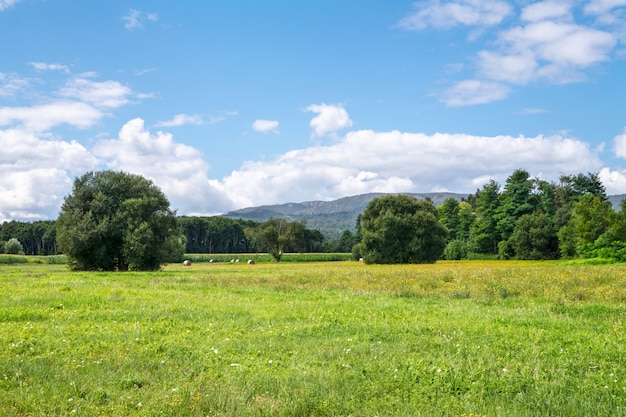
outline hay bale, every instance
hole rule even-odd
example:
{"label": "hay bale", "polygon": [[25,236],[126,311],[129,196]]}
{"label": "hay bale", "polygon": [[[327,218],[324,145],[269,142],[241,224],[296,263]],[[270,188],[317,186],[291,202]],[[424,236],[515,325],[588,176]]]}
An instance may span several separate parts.
{"label": "hay bale", "polygon": [[248,265],[254,265],[255,263],[255,261],[251,259],[247,261]]}
{"label": "hay bale", "polygon": [[189,260],[185,260],[183,263],[184,266],[191,266],[191,261]]}

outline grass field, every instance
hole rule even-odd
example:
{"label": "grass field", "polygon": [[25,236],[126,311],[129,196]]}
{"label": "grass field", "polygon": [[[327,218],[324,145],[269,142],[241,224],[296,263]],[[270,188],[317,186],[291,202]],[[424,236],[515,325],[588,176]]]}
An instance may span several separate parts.
{"label": "grass field", "polygon": [[432,265],[374,266],[356,262],[265,264],[195,263],[190,267],[173,265],[152,273],[70,273],[63,264],[0,264],[0,416],[338,416],[626,416],[626,266],[580,266],[558,262],[443,262]]}

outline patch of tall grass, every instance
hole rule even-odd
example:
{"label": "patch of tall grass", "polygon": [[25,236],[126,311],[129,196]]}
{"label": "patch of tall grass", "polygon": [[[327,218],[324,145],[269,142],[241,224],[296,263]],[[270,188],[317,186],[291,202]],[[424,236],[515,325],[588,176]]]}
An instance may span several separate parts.
{"label": "patch of tall grass", "polygon": [[[240,262],[246,262],[251,259],[257,263],[262,263],[275,262],[271,255],[263,253],[257,254],[186,254],[184,258],[194,262],[213,262],[217,263]],[[346,261],[352,260],[352,255],[348,253],[286,253],[281,256],[281,263],[300,262],[323,262]]]}
{"label": "patch of tall grass", "polygon": [[0,264],[12,264],[35,263],[45,263],[44,257],[28,256],[22,255],[18,255],[0,254]]}

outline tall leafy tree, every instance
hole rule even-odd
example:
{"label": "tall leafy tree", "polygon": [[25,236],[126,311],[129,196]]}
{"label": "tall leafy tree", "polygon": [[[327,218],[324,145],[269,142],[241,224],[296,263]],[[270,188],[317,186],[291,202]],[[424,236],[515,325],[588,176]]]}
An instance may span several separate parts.
{"label": "tall leafy tree", "polygon": [[495,180],[491,180],[477,191],[473,199],[475,207],[476,219],[472,226],[473,247],[478,253],[489,254],[496,254],[498,251],[498,244],[501,239],[501,235],[497,227],[498,221],[496,214],[500,205],[500,186]]}
{"label": "tall leafy tree", "polygon": [[345,252],[349,253],[357,242],[357,239],[353,232],[349,230],[344,230],[339,239],[338,240],[335,250],[337,252]]}
{"label": "tall leafy tree", "polygon": [[81,270],[156,270],[164,263],[180,259],[184,250],[184,238],[178,229],[175,214],[169,207],[168,200],[158,187],[143,177],[122,172],[101,171],[87,173],[74,181],[72,194],[65,198],[57,223],[57,239],[62,250],[68,257],[71,268]]}
{"label": "tall leafy tree", "polygon": [[271,218],[263,223],[257,228],[251,228],[247,229],[249,234],[251,234],[250,239],[254,241],[261,250],[266,250],[276,261],[280,261],[283,254],[289,246],[302,246],[304,242],[306,226],[304,222],[290,222],[284,218]]}
{"label": "tall leafy tree", "polygon": [[558,239],[554,230],[554,226],[551,217],[541,210],[538,210],[530,214],[526,214],[519,218],[515,225],[514,231],[509,240],[511,247],[517,259],[552,259],[557,257],[558,253]]}
{"label": "tall leafy tree", "polygon": [[360,252],[366,263],[433,263],[442,256],[445,245],[447,230],[438,220],[438,211],[429,200],[418,200],[405,195],[387,195],[372,200],[360,216],[358,224],[362,238],[360,245]]}
{"label": "tall leafy tree", "polygon": [[471,230],[472,226],[476,219],[476,215],[473,208],[470,203],[465,201],[461,201],[459,205],[458,218],[457,239],[464,241],[470,240],[471,236]]}
{"label": "tall leafy tree", "polygon": [[614,215],[614,212],[610,203],[600,196],[592,194],[585,194],[574,204],[571,216],[567,224],[560,229],[558,234],[559,238],[559,246],[562,256],[567,257],[571,257],[578,253],[584,252],[588,246],[592,244],[606,232],[610,226]]}
{"label": "tall leafy tree", "polygon": [[501,239],[505,241],[512,235],[516,222],[521,216],[532,213],[535,209],[537,205],[537,201],[536,197],[533,193],[535,182],[530,178],[530,174],[526,170],[517,169],[507,179],[502,193],[500,197],[500,204],[496,212],[497,224],[497,228],[501,235]]}
{"label": "tall leafy tree", "polygon": [[460,205],[459,201],[453,198],[448,198],[438,207],[439,215],[439,221],[445,226],[448,231],[448,241],[457,239],[457,237],[459,226],[459,215]]}

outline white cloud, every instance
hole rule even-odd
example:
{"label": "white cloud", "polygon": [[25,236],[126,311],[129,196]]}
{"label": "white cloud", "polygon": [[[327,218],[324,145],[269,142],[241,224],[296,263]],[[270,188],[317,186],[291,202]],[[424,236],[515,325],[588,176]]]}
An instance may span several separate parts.
{"label": "white cloud", "polygon": [[275,133],[279,133],[279,122],[274,120],[257,119],[252,125],[252,128],[256,131],[263,133],[268,133],[270,132]]}
{"label": "white cloud", "polygon": [[334,105],[328,105],[323,103],[318,105],[314,104],[307,107],[306,110],[307,111],[319,114],[311,120],[310,125],[313,130],[313,136],[324,136],[328,134],[332,134],[338,131],[352,126],[353,123],[344,107],[340,104]]}
{"label": "white cloud", "polygon": [[604,167],[599,171],[598,175],[604,186],[606,190],[608,195],[615,194],[622,194],[626,193],[626,170],[622,170],[618,169],[614,170],[608,167]]}
{"label": "white cloud", "polygon": [[486,79],[500,81],[517,84],[525,84],[533,78],[538,65],[535,59],[535,55],[530,50],[526,50],[510,55],[506,55],[489,51],[480,51],[478,55],[480,72]]}
{"label": "white cloud", "polygon": [[151,133],[140,119],[132,119],[121,128],[117,138],[98,141],[90,151],[77,143],[41,139],[30,133],[15,129],[0,131],[0,141],[7,150],[0,154],[0,175],[7,180],[0,187],[0,219],[54,218],[64,195],[69,192],[71,185],[70,175],[79,175],[97,166],[139,174],[154,181],[163,191],[179,214],[215,214],[242,207],[293,201],[326,200],[370,192],[419,192],[436,191],[473,192],[490,178],[503,182],[513,170],[522,167],[543,178],[556,180],[562,173],[594,172],[601,166],[597,152],[581,141],[560,136],[515,137],[507,136],[488,137],[441,133],[430,135],[420,133],[353,131],[328,146],[316,146],[288,152],[270,161],[249,161],[223,179],[208,178],[209,167],[197,149],[175,141],[171,134],[162,132]]}
{"label": "white cloud", "polygon": [[100,108],[117,108],[129,103],[129,98],[132,94],[132,90],[128,87],[116,81],[104,81],[100,82],[87,79],[93,74],[83,74],[82,76],[74,77],[68,81],[64,87],[59,92],[62,97],[75,98]]}
{"label": "white cloud", "polygon": [[9,8],[16,4],[22,0],[0,0],[0,11],[2,11]]}
{"label": "white cloud", "polygon": [[613,149],[616,156],[626,159],[626,129],[623,130],[625,131],[621,134],[616,136],[613,140]]}
{"label": "white cloud", "polygon": [[421,30],[431,27],[446,29],[459,25],[470,26],[493,26],[501,23],[505,17],[511,14],[512,8],[507,2],[492,0],[467,0],[444,2],[437,0],[432,0],[416,4],[419,10],[402,19],[397,25],[408,30]]}
{"label": "white cloud", "polygon": [[121,18],[125,22],[124,27],[128,30],[132,30],[139,29],[143,28],[146,21],[153,22],[158,21],[158,15],[154,13],[148,13],[140,11],[135,9],[131,9],[127,15]]}
{"label": "white cloud", "polygon": [[196,125],[200,125],[205,124],[201,116],[197,115],[177,114],[170,120],[157,122],[155,126],[162,127],[172,127],[185,125],[190,124]]}
{"label": "white cloud", "polygon": [[571,18],[571,6],[569,3],[562,1],[555,1],[550,0],[531,4],[523,8],[520,18],[526,21],[538,21],[548,19]]}
{"label": "white cloud", "polygon": [[192,147],[175,142],[171,134],[162,132],[152,133],[144,127],[144,121],[138,118],[129,121],[121,129],[117,139],[100,140],[92,150],[97,157],[102,159],[109,169],[118,170],[139,174],[154,181],[168,197],[173,208],[187,214],[191,213],[214,214],[232,207],[232,203],[227,200],[225,194],[218,193],[207,177],[208,167],[199,151]]}
{"label": "white cloud", "polygon": [[[547,0],[529,4],[521,8],[519,20],[505,19],[512,16],[512,8],[509,4],[495,1],[465,0],[443,2],[439,0],[418,3],[418,11],[408,16],[400,22],[399,26],[409,30],[416,30],[430,28],[448,29],[458,26],[478,26],[482,31],[498,26],[497,30],[486,32],[490,39],[486,47],[478,52],[476,58],[476,73],[473,80],[458,82],[443,94],[443,101],[451,105],[465,105],[480,104],[505,98],[508,93],[504,84],[523,85],[533,82],[544,82],[558,84],[586,81],[589,69],[612,59],[612,55],[619,56],[621,52],[617,47],[626,40],[626,12],[621,8],[626,4],[626,0],[593,0],[585,6],[565,0]],[[497,85],[502,88],[497,93],[490,96],[483,86],[493,87]],[[580,8],[588,15],[598,16],[595,23],[581,16]],[[474,99],[472,91],[477,95]]]}
{"label": "white cloud", "polygon": [[602,15],[606,14],[616,8],[626,6],[626,0],[591,0],[584,8],[584,12],[591,15]]}
{"label": "white cloud", "polygon": [[501,37],[501,41],[506,44],[505,49],[516,51],[532,51],[538,59],[559,65],[571,65],[585,67],[599,62],[608,60],[609,54],[617,42],[610,33],[576,24],[546,21],[531,23],[522,27],[517,27],[506,32]]}
{"label": "white cloud", "polygon": [[53,64],[40,62],[30,62],[30,64],[35,70],[40,71],[60,71],[65,73],[69,73],[69,67],[66,65],[54,63]]}
{"label": "white cloud", "polygon": [[0,187],[0,222],[11,219],[31,220],[56,218],[63,199],[71,190],[72,177],[96,168],[97,161],[83,146],[76,142],[69,142],[42,139],[31,133],[16,129],[0,130],[0,142],[3,148],[0,154]]}
{"label": "white cloud", "polygon": [[484,104],[504,99],[508,94],[509,88],[499,83],[481,81],[477,80],[466,80],[458,83],[447,90],[441,95],[440,100],[450,107]]}
{"label": "white cloud", "polygon": [[24,129],[29,131],[40,132],[48,130],[56,125],[67,124],[80,128],[86,128],[91,126],[103,117],[103,113],[88,104],[77,102],[59,101],[48,104],[39,105],[28,107],[0,107],[0,126],[20,126]]}
{"label": "white cloud", "polygon": [[250,161],[219,182],[219,187],[237,207],[316,199],[325,200],[370,192],[420,192],[447,190],[457,192],[473,192],[491,177],[503,183],[507,176],[520,166],[544,178],[556,180],[561,174],[593,171],[602,166],[596,154],[586,143],[560,136],[514,137],[507,136],[483,137],[460,134],[440,134],[428,135],[416,133],[366,131],[351,132],[332,146],[319,146],[288,152],[273,161]]}

